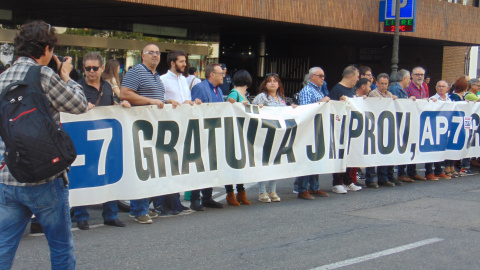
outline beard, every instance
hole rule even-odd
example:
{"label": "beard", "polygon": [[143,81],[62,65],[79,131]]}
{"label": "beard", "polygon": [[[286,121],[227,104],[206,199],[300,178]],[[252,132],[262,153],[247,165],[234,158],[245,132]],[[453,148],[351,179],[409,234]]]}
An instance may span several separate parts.
{"label": "beard", "polygon": [[185,66],[181,67],[180,67],[177,65],[175,65],[175,69],[177,73],[179,73],[183,74],[185,70]]}

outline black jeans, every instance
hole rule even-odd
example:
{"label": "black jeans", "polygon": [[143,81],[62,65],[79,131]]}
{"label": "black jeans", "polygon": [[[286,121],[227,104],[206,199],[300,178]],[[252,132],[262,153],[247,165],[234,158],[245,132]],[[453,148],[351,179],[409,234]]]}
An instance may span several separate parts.
{"label": "black jeans", "polygon": [[[244,191],[245,191],[244,185],[242,184],[237,184],[236,187],[237,192]],[[233,185],[225,185],[225,188],[227,193],[230,192],[234,192]]]}
{"label": "black jeans", "polygon": [[204,188],[206,189],[199,190],[195,190],[191,191],[191,202],[199,201],[200,199],[200,190],[202,193],[202,201],[206,201],[212,199],[212,194],[213,188]]}

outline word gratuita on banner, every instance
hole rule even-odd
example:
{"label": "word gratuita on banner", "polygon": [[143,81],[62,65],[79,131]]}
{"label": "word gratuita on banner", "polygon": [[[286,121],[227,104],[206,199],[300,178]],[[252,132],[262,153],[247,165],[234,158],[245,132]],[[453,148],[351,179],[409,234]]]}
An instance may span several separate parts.
{"label": "word gratuita on banner", "polygon": [[153,106],[126,108],[119,106],[101,106],[81,115],[61,114],[63,127],[71,136],[76,146],[78,156],[70,170],[70,206],[101,203],[106,201],[136,199],[229,184],[257,182],[306,175],[342,172],[347,167],[359,167],[421,163],[480,156],[479,138],[480,104],[461,102],[436,102],[371,98],[352,98],[345,102],[337,101],[293,107],[262,107],[248,105],[224,103],[214,103],[191,106],[183,105],[174,109],[167,104],[163,110]]}

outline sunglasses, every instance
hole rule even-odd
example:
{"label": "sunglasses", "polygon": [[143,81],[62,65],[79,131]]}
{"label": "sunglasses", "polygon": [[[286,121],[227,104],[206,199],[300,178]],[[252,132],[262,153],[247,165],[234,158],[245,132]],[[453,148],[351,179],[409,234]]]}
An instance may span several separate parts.
{"label": "sunglasses", "polygon": [[100,67],[91,66],[89,67],[85,67],[85,70],[89,72],[93,69],[94,72],[98,71]]}
{"label": "sunglasses", "polygon": [[279,75],[275,73],[268,73],[264,76],[266,77],[271,76],[275,76],[279,77]]}

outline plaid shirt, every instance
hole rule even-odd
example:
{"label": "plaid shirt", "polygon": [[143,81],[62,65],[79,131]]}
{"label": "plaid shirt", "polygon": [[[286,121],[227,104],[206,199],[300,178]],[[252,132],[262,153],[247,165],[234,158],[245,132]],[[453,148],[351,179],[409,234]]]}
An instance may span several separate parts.
{"label": "plaid shirt", "polygon": [[[60,112],[66,112],[74,114],[85,113],[88,109],[87,101],[81,86],[72,80],[70,80],[66,83],[51,69],[44,66],[41,70],[41,83],[45,94],[50,104],[50,108],[53,118],[57,125],[60,125]],[[32,59],[27,57],[19,57],[12,67],[7,70],[0,75],[0,92],[9,84],[24,79],[29,68],[39,64]],[[42,184],[51,181],[60,176],[62,176],[68,182],[66,171],[56,176],[34,183],[20,183],[11,175],[3,159],[3,155],[5,151],[5,143],[0,139],[0,156],[2,159],[0,162],[0,167],[4,166],[0,171],[0,182],[6,185],[19,186],[32,186]]]}
{"label": "plaid shirt", "polygon": [[387,98],[391,98],[393,97],[392,93],[387,90],[385,94],[385,96],[378,88],[369,92],[368,97],[372,97]]}
{"label": "plaid shirt", "polygon": [[418,99],[428,98],[428,93],[424,87],[422,83],[420,90],[412,81],[407,88],[405,90],[407,93],[409,97],[414,96]]}
{"label": "plaid shirt", "polygon": [[328,93],[324,93],[321,88],[322,88],[313,83],[309,81],[308,80],[308,84],[300,91],[299,96],[299,105],[303,105],[312,104],[324,98]]}

